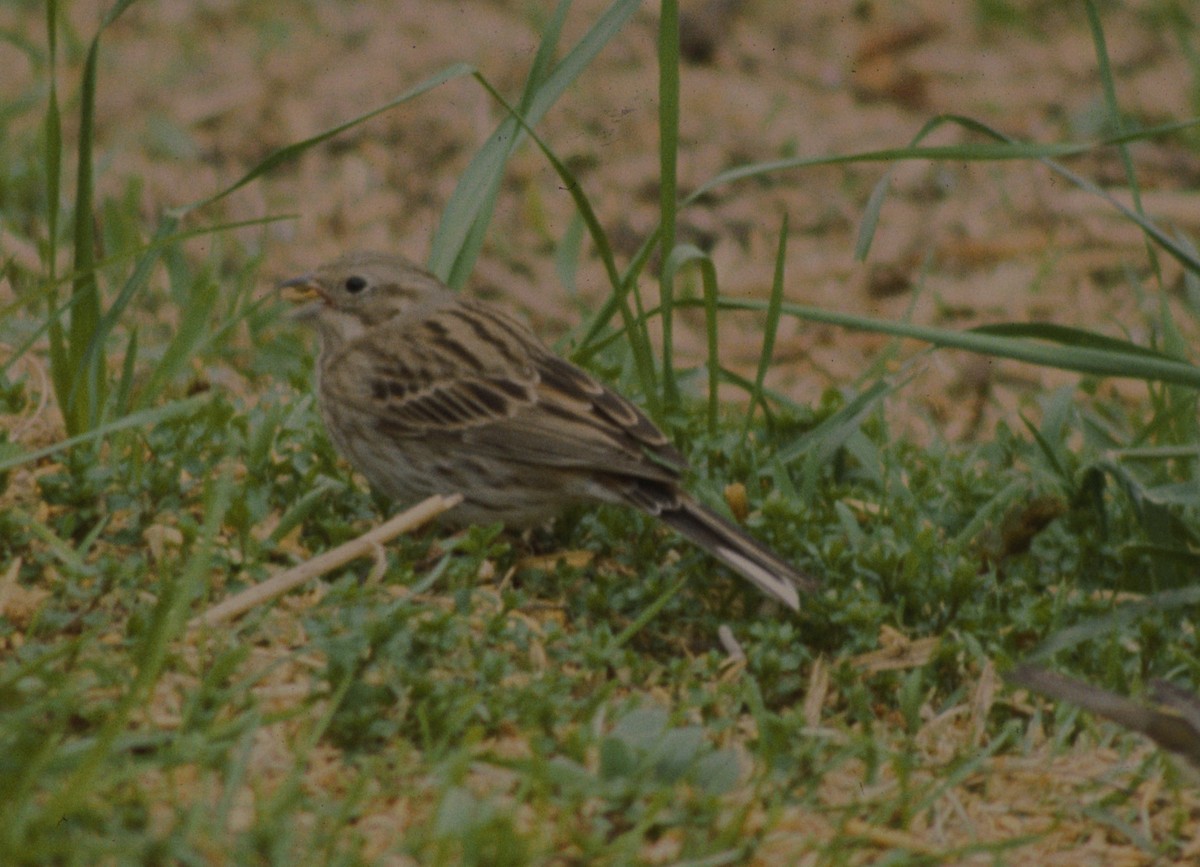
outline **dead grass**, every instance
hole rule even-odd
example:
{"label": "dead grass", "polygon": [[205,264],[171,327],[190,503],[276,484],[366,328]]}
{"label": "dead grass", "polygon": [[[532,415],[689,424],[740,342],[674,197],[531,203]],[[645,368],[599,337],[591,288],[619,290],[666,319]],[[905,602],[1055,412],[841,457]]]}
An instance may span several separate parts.
{"label": "dead grass", "polygon": [[[1124,272],[1150,280],[1141,234],[1092,197],[1063,187],[1035,165],[900,164],[870,262],[856,264],[851,255],[864,202],[882,166],[794,172],[767,185],[720,191],[684,214],[680,234],[712,251],[726,294],[764,297],[769,286],[779,217],[791,215],[788,299],[827,308],[965,327],[998,320],[1045,320],[1118,334],[1143,322],[1147,299],[1129,291]],[[235,0],[137,4],[107,36],[98,115],[107,194],[134,177],[147,216],[218,189],[270,150],[365,110],[452,60],[472,61],[505,91],[518,84],[536,44],[536,7],[505,4],[300,3],[261,7]],[[945,111],[983,118],[1017,136],[1046,140],[1093,135],[1100,91],[1085,21],[1072,9],[1032,3],[1022,27],[980,23],[976,4],[759,4],[748,4],[721,32],[713,64],[684,68],[680,180],[685,191],[734,163],[798,153],[845,153],[902,145],[931,116]],[[887,763],[874,773],[853,761],[825,773],[813,800],[766,815],[745,802],[746,792],[728,795],[730,810],[749,808],[748,828],[767,828],[751,864],[818,863],[818,854],[845,849],[845,864],[872,864],[885,853],[904,852],[948,864],[1136,865],[1157,863],[1144,844],[1177,834],[1190,839],[1177,863],[1200,861],[1200,796],[1165,779],[1168,767],[1104,726],[1066,746],[1030,733],[1018,752],[984,756],[963,778],[944,782],[988,744],[985,723],[994,702],[1028,703],[1024,694],[1007,695],[987,667],[955,708],[922,707],[920,730],[903,736],[901,720],[883,718],[877,732],[883,752],[911,751],[916,771],[901,784]],[[295,273],[348,248],[399,249],[420,259],[460,171],[500,115],[477,86],[459,80],[339,139],[228,201],[232,220],[293,211],[298,219],[240,238],[264,251],[267,278]],[[656,209],[654,7],[648,4],[541,127],[541,134],[574,166],[615,242],[645,236]],[[183,804],[231,799],[229,832],[247,829],[258,805],[289,780],[297,743],[327,709],[312,673],[324,667],[296,616],[320,591],[289,597],[259,626],[240,675],[259,678],[254,692],[280,720],[260,727],[249,748],[246,780],[229,793],[215,771],[185,764],[141,781],[163,795],[150,823],[164,835]],[[553,247],[572,217],[571,203],[540,156],[529,148],[512,164],[474,288],[512,300],[551,337],[579,321],[574,308],[603,296],[602,270],[589,255],[581,263],[578,299],[565,298],[554,270]],[[929,359],[895,411],[898,427],[918,436],[981,439],[1068,376],[943,352]],[[1194,73],[1172,41],[1135,6],[1103,9],[1124,106],[1146,124],[1191,115]],[[861,375],[887,341],[884,337],[787,322],[768,383],[803,403]],[[1192,237],[1200,231],[1193,190],[1200,177],[1196,152],[1167,143],[1136,146],[1146,211]],[[417,862],[396,852],[408,832],[431,822],[436,801],[369,781],[352,823],[365,841],[364,858],[397,865]],[[170,732],[203,673],[204,652],[186,643],[175,648],[192,671],[164,676],[139,723]],[[521,734],[479,742],[468,788],[516,804],[517,781],[493,759],[530,754]],[[363,781],[337,748],[322,742],[310,752],[299,784],[307,790],[345,793]],[[864,672],[923,665],[938,637],[884,635],[877,658],[859,659]],[[727,363],[752,375],[761,335],[755,316],[732,320],[723,340]],[[845,739],[840,720],[826,717],[838,698],[815,671],[806,704],[812,738]],[[4,421],[12,438],[32,448],[60,437],[43,404]],[[20,628],[43,595],[15,584],[18,560],[0,581],[0,613]],[[895,803],[900,785],[931,795],[930,803],[899,826],[875,808]],[[13,96],[29,67],[12,46],[0,43],[1,92]],[[678,328],[681,364],[704,357],[703,324],[684,315]],[[38,510],[28,471],[10,477],[4,505]],[[1077,167],[1091,177],[1121,183],[1116,157],[1102,154]],[[0,10],[0,25],[35,33],[39,17],[11,3]],[[84,35],[107,2],[75,0],[67,10]],[[673,863],[679,842],[667,833],[642,852],[648,863]],[[1132,403],[1145,397],[1141,386],[1105,383],[1112,396]],[[576,32],[604,3],[580,0],[571,17]],[[5,236],[4,250],[36,267],[36,250]],[[1163,286],[1179,286],[1177,265],[1163,261]],[[569,819],[519,814],[528,828]],[[735,728],[751,738],[755,721],[746,714]],[[454,606],[453,598],[430,594],[432,607]]]}

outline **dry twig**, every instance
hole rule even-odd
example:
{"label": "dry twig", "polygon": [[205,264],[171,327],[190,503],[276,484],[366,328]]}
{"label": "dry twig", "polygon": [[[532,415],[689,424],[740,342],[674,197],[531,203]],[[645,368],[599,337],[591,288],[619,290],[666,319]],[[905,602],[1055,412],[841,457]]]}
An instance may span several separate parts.
{"label": "dry twig", "polygon": [[258,605],[282,595],[310,580],[362,556],[374,555],[384,543],[431,520],[461,502],[461,496],[457,494],[449,496],[433,496],[353,540],[304,562],[213,606],[190,621],[189,628],[193,629],[204,625],[211,626],[237,617]]}

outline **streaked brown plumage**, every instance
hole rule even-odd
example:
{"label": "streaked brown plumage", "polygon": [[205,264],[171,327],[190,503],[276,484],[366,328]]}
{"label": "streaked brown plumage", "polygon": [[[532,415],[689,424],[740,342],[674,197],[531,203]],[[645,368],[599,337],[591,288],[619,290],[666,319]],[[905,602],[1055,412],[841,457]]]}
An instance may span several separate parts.
{"label": "streaked brown plumage", "polygon": [[465,500],[446,517],[460,525],[499,522],[520,528],[541,523],[575,502],[627,504],[657,517],[779,601],[798,609],[797,589],[813,590],[816,583],[736,526],[691,498],[679,487],[685,461],[664,435],[635,405],[545,347],[526,326],[493,305],[460,296],[404,257],[358,252],[284,284],[298,301],[308,301],[295,315],[315,325],[321,341],[317,391],[325,424],[339,451],[380,490],[400,503],[412,503],[435,493],[461,493]]}

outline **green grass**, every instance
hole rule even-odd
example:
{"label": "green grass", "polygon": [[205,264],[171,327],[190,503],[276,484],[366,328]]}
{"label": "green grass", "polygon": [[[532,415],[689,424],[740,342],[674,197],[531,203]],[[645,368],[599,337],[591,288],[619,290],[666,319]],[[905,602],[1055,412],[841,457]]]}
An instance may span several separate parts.
{"label": "green grass", "polygon": [[[269,299],[253,300],[254,260],[203,220],[226,195],[367,118],[429,93],[449,78],[479,74],[461,65],[437,71],[374,110],[271,154],[231,185],[145,226],[132,195],[98,202],[90,179],[95,63],[82,65],[79,152],[64,146],[56,67],[57,3],[49,3],[44,63],[25,110],[42,112],[38,129],[0,164],[7,226],[37,233],[46,266],[36,274],[5,263],[19,299],[4,312],[2,341],[16,349],[0,371],[0,401],[16,417],[33,396],[23,362],[46,360],[68,440],[41,448],[4,442],[0,564],[12,577],[0,634],[0,861],[16,864],[169,863],[375,863],[385,850],[426,864],[645,863],[735,864],[781,844],[822,864],[862,863],[882,847],[864,828],[893,832],[888,863],[939,863],[985,852],[999,863],[1025,838],[939,845],[918,834],[947,792],[996,774],[995,757],[1022,758],[1041,726],[1063,747],[1097,729],[1072,709],[1033,710],[1006,699],[984,703],[978,735],[934,725],[939,716],[970,705],[989,672],[1030,656],[1125,693],[1158,676],[1198,684],[1197,484],[1195,321],[1177,322],[1165,302],[1146,323],[1153,345],[1025,322],[961,332],[786,304],[786,224],[780,228],[772,296],[758,303],[722,298],[717,267],[701,250],[674,242],[676,214],[710,190],[824,164],[907,160],[1042,160],[1071,181],[1056,159],[1191,128],[1191,119],[1147,131],[1118,126],[1108,143],[1013,143],[970,118],[933,119],[908,147],[736,167],[677,202],[678,72],[675,4],[664,3],[660,49],[662,219],[623,268],[580,182],[535,127],[638,6],[618,0],[572,46],[559,46],[567,4],[550,14],[522,94],[462,177],[437,233],[430,265],[461,286],[480,252],[508,156],[527,137],[557,171],[612,282],[611,296],[574,334],[573,356],[617,379],[674,432],[694,463],[694,490],[715,504],[726,481],[747,484],[754,533],[826,580],[798,617],[786,616],[646,518],[610,508],[572,513],[528,541],[481,527],[448,542],[432,532],[390,546],[383,580],[358,562],[228,628],[187,634],[184,623],[206,605],[382,520],[389,506],[354,485],[325,437],[308,387],[307,338],[279,321]],[[918,446],[894,435],[882,405],[908,381],[879,374],[812,407],[795,406],[763,387],[774,334],[785,316],[869,330],[1080,373],[1079,386],[1045,395],[1037,420],[1013,419],[982,444]],[[1195,832],[1186,815],[1156,840],[1142,835],[1137,784],[1158,775],[1181,805],[1186,785],[1151,754],[1089,805],[1089,816],[1147,854],[1170,860]],[[768,338],[752,381],[726,369],[719,355],[724,311],[760,309]],[[675,311],[690,304],[704,309],[709,355],[699,372],[652,351],[651,330],[670,335]],[[926,660],[895,670],[865,671],[856,656],[876,650],[884,630],[939,639]],[[1149,251],[1179,259],[1194,295],[1200,271],[1193,248],[1143,215],[1136,204],[1113,212],[1144,229]],[[253,398],[199,380],[191,358],[236,365],[254,386]],[[1147,381],[1148,401],[1132,409],[1099,396],[1105,376]],[[525,567],[529,550],[589,550],[588,566]],[[1107,109],[1120,117],[1096,10],[1088,6]],[[952,149],[919,145],[938,123],[959,123],[978,137]],[[866,207],[859,249],[866,254],[888,192],[886,177]],[[717,384],[741,386],[752,411],[734,411],[715,401]],[[60,165],[75,157],[78,197],[63,204]],[[184,241],[202,234],[213,242],[210,260],[184,255]],[[155,304],[180,310],[178,328],[155,328]],[[654,251],[663,263],[656,296],[643,296]],[[693,268],[701,274],[701,299],[676,297]],[[733,661],[716,637],[725,625],[745,655]],[[680,382],[699,377],[705,400],[689,399]],[[71,274],[57,273],[54,250],[71,250]]]}

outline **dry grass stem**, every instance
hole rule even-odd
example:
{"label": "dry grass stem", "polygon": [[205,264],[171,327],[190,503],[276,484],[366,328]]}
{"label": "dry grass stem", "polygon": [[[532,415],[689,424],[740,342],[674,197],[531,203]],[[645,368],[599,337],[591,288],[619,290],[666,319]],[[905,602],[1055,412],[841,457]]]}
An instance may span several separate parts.
{"label": "dry grass stem", "polygon": [[282,595],[310,580],[360,557],[376,554],[380,546],[401,534],[424,524],[461,502],[461,495],[456,494],[448,496],[434,495],[355,539],[302,563],[215,605],[188,623],[191,629],[206,625],[211,626],[237,617],[258,605]]}

